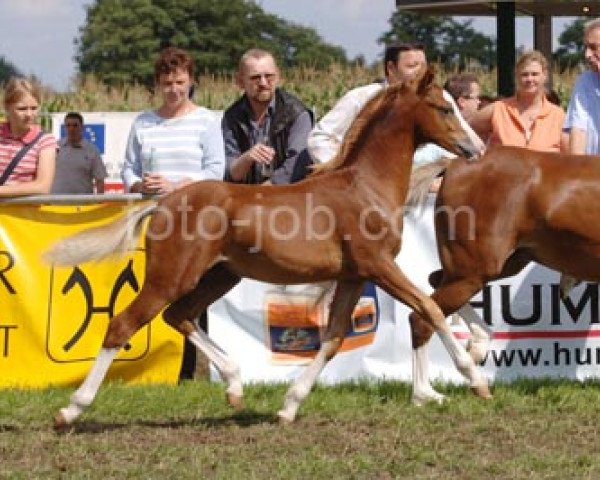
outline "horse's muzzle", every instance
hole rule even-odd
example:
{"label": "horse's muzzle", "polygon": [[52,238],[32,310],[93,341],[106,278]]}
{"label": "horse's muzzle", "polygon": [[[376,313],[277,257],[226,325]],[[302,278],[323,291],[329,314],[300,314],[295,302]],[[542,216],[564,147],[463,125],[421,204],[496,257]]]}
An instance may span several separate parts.
{"label": "horse's muzzle", "polygon": [[463,156],[469,161],[474,161],[478,159],[481,153],[476,147],[470,140],[462,140],[458,142],[458,148],[461,153],[461,156]]}

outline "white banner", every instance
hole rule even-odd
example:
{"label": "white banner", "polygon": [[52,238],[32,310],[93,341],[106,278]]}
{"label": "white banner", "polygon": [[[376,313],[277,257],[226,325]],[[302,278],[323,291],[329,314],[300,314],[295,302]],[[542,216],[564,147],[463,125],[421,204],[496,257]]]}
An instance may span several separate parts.
{"label": "white banner", "polygon": [[[559,296],[559,274],[542,266],[531,264],[517,276],[491,283],[477,296],[472,299],[472,305],[493,332],[491,349],[482,367],[484,374],[491,379],[513,379],[519,377],[563,377],[581,379],[598,376],[600,363],[599,293],[597,283],[584,283],[573,290],[564,303]],[[279,321],[269,311],[269,299],[286,288],[243,279],[239,285],[211,307],[209,314],[209,335],[241,365],[242,376],[245,382],[286,381],[296,377],[304,367],[308,353],[316,349],[314,334],[290,321],[287,330],[272,326]],[[412,380],[411,341],[408,319],[409,310],[377,288],[377,310],[376,332],[370,331],[369,317],[355,311],[355,318],[368,320],[353,323],[352,337],[321,374],[320,382],[331,383],[363,377]],[[396,262],[414,283],[430,294],[432,290],[428,283],[428,275],[439,267],[433,229],[433,196],[422,215],[408,215],[405,219],[402,250]],[[435,334],[430,344],[431,378],[454,382],[463,381]],[[279,317],[295,317],[300,302],[306,308],[308,298],[315,295],[315,287],[308,288],[309,295],[296,295],[294,307],[279,309]],[[463,323],[453,328],[459,338],[463,338],[467,330]],[[278,350],[278,342],[291,345],[288,357]],[[289,291],[301,292],[303,287],[287,287]],[[305,351],[296,347],[304,341]]]}

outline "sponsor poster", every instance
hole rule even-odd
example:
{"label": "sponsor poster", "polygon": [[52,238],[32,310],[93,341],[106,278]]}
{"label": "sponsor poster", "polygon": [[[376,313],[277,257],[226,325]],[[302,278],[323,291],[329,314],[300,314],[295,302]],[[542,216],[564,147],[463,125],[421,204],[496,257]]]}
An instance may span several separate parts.
{"label": "sponsor poster", "polygon": [[[109,222],[122,213],[126,203],[105,203],[82,206],[19,205],[0,205],[0,387],[44,387],[52,385],[78,385],[86,375],[100,347],[110,318],[122,310],[135,296],[143,282],[145,260],[142,240],[137,249],[123,257],[71,267],[55,268],[41,261],[41,255],[54,241],[83,229]],[[150,382],[173,383],[177,381],[181,362],[183,338],[160,319],[155,320],[136,333],[121,351],[108,373],[109,379],[120,379],[130,382]]]}

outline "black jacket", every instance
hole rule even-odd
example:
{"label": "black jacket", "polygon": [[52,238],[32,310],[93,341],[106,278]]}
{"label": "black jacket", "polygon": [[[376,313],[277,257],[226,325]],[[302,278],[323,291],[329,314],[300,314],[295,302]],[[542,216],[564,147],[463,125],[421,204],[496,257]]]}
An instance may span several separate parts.
{"label": "black jacket", "polygon": [[[275,93],[275,104],[269,131],[269,141],[276,153],[273,169],[276,170],[282,166],[287,159],[286,154],[297,155],[296,161],[289,181],[294,182],[304,178],[307,173],[307,167],[312,163],[306,149],[302,152],[288,152],[288,139],[290,130],[299,115],[306,110],[310,114],[311,122],[314,122],[312,112],[296,97],[278,88]],[[251,110],[245,94],[223,113],[223,122],[232,132],[241,153],[251,148],[252,144],[251,123]],[[245,183],[255,184],[264,181],[258,168],[252,168],[245,179]],[[231,181],[227,171],[225,179]]]}

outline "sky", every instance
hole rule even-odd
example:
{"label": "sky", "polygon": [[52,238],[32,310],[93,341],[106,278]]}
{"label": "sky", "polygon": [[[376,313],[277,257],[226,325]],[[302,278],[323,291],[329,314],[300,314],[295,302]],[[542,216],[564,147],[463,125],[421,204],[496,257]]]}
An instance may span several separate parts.
{"label": "sky", "polygon": [[[85,7],[93,0],[0,0],[0,54],[15,65],[20,71],[28,75],[33,74],[45,84],[59,91],[67,91],[77,70],[73,59],[76,49],[73,41],[79,35],[79,28],[85,23]],[[255,0],[264,10],[292,22],[313,28],[329,43],[343,47],[350,59],[362,54],[370,64],[381,58],[382,47],[376,40],[389,29],[389,20],[395,8],[395,0]],[[532,21],[517,20],[517,45],[532,46]],[[489,35],[495,36],[495,20],[488,18],[474,20],[473,27]],[[556,37],[567,23],[572,22],[573,18],[554,20],[553,29]]]}

